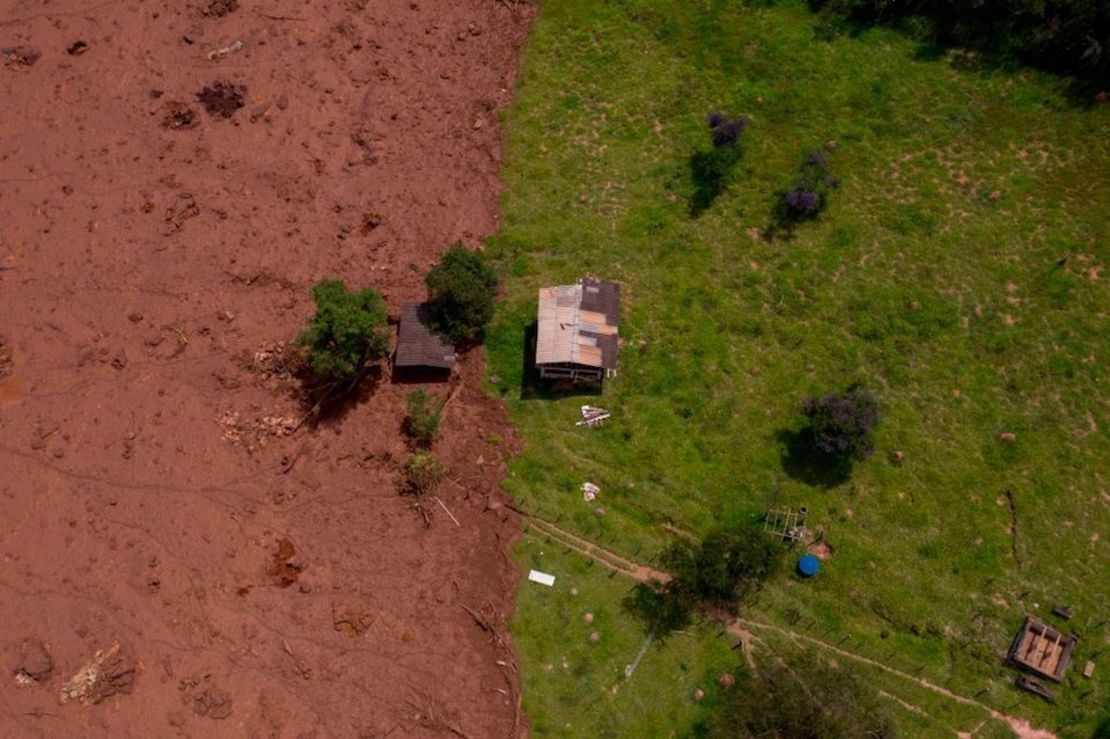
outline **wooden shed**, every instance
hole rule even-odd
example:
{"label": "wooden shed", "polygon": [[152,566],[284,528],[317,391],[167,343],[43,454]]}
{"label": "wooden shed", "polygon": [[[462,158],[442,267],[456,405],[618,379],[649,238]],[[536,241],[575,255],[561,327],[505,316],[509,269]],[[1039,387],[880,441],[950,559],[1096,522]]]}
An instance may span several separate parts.
{"label": "wooden shed", "polygon": [[620,284],[584,276],[577,284],[545,287],[539,290],[535,363],[541,379],[566,379],[571,381],[600,383],[605,376],[611,376],[616,373],[619,348],[618,330],[620,299]]}
{"label": "wooden shed", "polygon": [[398,332],[398,341],[394,357],[394,366],[399,374],[429,375],[442,374],[449,374],[457,359],[454,347],[428,327],[426,317],[426,307],[422,304],[405,304],[402,308]]}
{"label": "wooden shed", "polygon": [[1028,616],[1023,626],[1016,636],[1007,655],[1007,660],[1013,665],[1027,670],[1045,678],[1060,682],[1070,661],[1071,654],[1078,639],[1073,635],[1065,635],[1041,621]]}

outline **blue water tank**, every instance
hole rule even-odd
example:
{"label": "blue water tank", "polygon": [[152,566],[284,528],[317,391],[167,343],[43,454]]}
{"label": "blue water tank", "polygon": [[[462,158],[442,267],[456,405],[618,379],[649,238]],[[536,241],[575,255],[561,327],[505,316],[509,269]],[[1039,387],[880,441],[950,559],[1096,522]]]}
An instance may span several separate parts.
{"label": "blue water tank", "polygon": [[798,566],[798,572],[804,577],[811,577],[817,574],[820,568],[820,560],[815,556],[811,554],[806,554],[799,559]]}

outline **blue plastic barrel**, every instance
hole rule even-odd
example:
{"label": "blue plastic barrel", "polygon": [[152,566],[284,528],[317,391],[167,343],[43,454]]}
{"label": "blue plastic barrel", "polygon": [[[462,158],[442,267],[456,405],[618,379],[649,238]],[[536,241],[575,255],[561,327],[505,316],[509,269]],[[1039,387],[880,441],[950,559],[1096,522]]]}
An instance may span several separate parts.
{"label": "blue plastic barrel", "polygon": [[820,560],[815,556],[811,554],[806,554],[799,559],[798,566],[798,572],[804,577],[811,577],[817,574],[820,568]]}

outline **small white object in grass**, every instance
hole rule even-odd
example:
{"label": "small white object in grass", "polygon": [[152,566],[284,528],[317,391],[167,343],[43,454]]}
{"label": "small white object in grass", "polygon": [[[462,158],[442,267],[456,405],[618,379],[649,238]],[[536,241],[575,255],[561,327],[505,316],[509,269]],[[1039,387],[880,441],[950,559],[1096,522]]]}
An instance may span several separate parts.
{"label": "small white object in grass", "polygon": [[550,574],[541,572],[533,569],[529,571],[528,580],[550,587],[554,586],[555,576]]}
{"label": "small white object in grass", "polygon": [[583,497],[586,502],[592,502],[600,491],[600,487],[595,484],[587,481],[582,484],[581,488],[583,492]]}

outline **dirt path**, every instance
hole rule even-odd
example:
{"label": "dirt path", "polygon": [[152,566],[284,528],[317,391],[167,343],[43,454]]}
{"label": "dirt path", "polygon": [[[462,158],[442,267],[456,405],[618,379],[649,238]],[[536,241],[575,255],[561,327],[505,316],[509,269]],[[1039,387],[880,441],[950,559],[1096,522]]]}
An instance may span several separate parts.
{"label": "dirt path", "polygon": [[[506,554],[520,528],[510,510],[488,506],[516,442],[500,405],[477,392],[485,369],[470,356],[437,449],[460,484],[436,491],[459,525],[433,510],[430,529],[394,492],[393,479],[405,453],[399,432],[407,386],[369,386],[361,403],[318,429],[287,433],[301,413],[273,359],[312,311],[307,289],[325,275],[380,289],[393,309],[422,295],[422,275],[451,242],[475,245],[496,227],[501,145],[496,112],[506,104],[532,7],[487,1],[339,0],[327,3],[202,0],[130,3],[55,1],[0,5],[0,329],[0,720],[6,736],[444,736],[507,737],[524,731],[515,663],[505,630],[518,574]],[[89,701],[59,704],[62,685],[99,651],[112,658]],[[464,604],[502,634],[481,629]]]}
{"label": "dirt path", "polygon": [[[926,689],[963,704],[980,708],[992,718],[1007,723],[1020,739],[1057,739],[1056,735],[1046,730],[1036,729],[1026,720],[1002,713],[979,701],[956,693],[940,685],[803,633],[773,624],[745,618],[737,618],[729,625],[728,631],[743,641],[745,657],[750,659],[753,643],[757,640],[754,632],[771,631],[796,641],[800,641],[857,662],[874,667],[914,683]],[[640,582],[669,579],[669,575],[644,565],[638,564],[608,549],[570,533],[553,523],[525,513],[530,526],[543,535],[548,535],[584,555],[617,572]]]}

